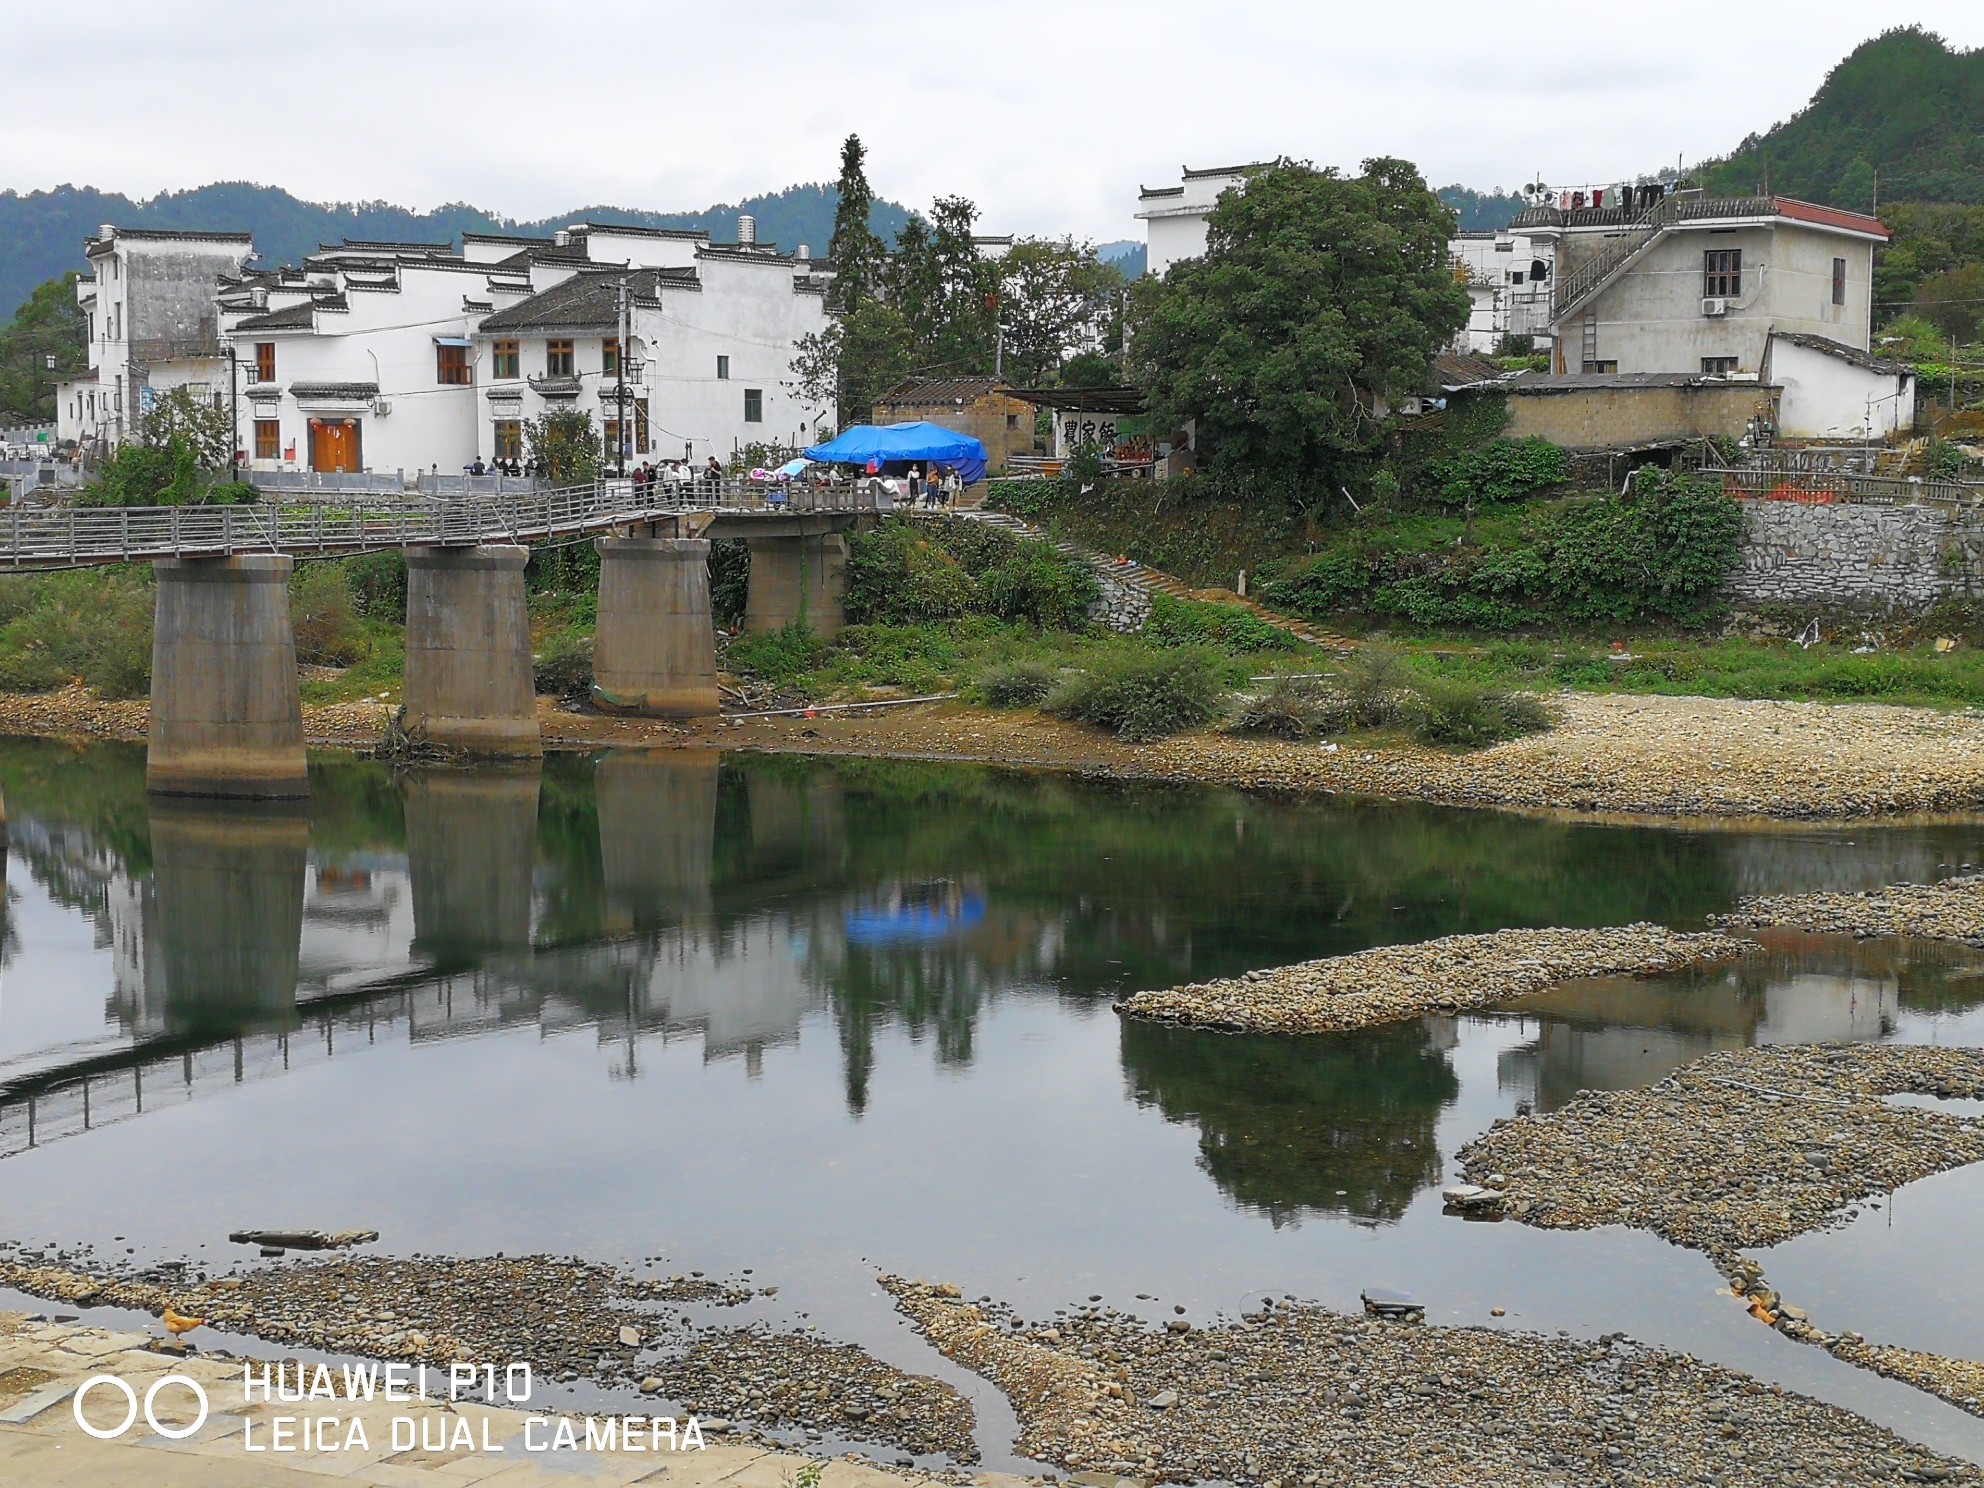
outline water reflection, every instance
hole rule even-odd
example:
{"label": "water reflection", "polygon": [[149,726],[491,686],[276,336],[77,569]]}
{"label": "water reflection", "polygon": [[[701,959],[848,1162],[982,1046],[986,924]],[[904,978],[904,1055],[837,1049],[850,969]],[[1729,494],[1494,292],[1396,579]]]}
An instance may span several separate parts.
{"label": "water reflection", "polygon": [[1432,1019],[1335,1038],[1208,1035],[1190,1030],[1132,1021],[1122,1025],[1122,1060],[1129,1092],[1140,1103],[1154,1104],[1169,1120],[1197,1126],[1201,1167],[1235,1202],[1266,1215],[1277,1227],[1311,1214],[1336,1212],[1375,1223],[1402,1217],[1416,1192],[1438,1181],[1442,1161],[1436,1134],[1439,1113],[1457,1097],[1460,1084],[1447,1056],[1457,1040],[1453,1019]]}
{"label": "water reflection", "polygon": [[[1874,883],[1953,870],[1976,855],[1970,828],[1856,828],[1850,833],[1707,833],[1590,825],[1371,803],[1262,801],[1221,790],[1126,789],[959,767],[637,753],[547,759],[541,771],[391,773],[365,760],[320,759],[308,808],[282,810],[149,801],[139,751],[0,740],[0,783],[14,818],[14,861],[33,893],[36,931],[0,1008],[0,1152],[16,1143],[20,1100],[37,1099],[35,1140],[238,1082],[395,1037],[417,1047],[528,1026],[548,1037],[587,1032],[601,1053],[591,1078],[643,1079],[662,1049],[693,1038],[704,1060],[762,1077],[771,1051],[801,1048],[804,1067],[827,1057],[847,1116],[873,1114],[886,1050],[904,1042],[939,1072],[974,1075],[1000,1001],[1021,998],[1094,1019],[1120,991],[1463,930],[1652,919],[1691,925],[1741,891]],[[1196,1132],[1201,1169],[1231,1203],[1281,1226],[1315,1214],[1389,1223],[1440,1176],[1437,1124],[1459,1089],[1453,1025],[1436,1020],[1346,1039],[1241,1039],[1125,1024],[1116,1057],[1130,1100]],[[1495,1060],[1501,1096],[1553,1107],[1580,1089],[1642,1084],[1713,1048],[1780,1040],[1885,1038],[1907,1010],[1950,1011],[1984,1002],[1973,953],[1777,937],[1765,955],[1726,972],[1660,982],[1614,979],[1560,990],[1515,1011],[1522,1033]]]}

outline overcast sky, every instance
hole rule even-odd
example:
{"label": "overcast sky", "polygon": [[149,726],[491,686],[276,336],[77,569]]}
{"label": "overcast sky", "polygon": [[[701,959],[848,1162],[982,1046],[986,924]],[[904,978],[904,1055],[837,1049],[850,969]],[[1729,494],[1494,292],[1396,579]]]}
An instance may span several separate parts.
{"label": "overcast sky", "polygon": [[0,55],[8,102],[0,112],[0,187],[25,191],[71,181],[140,196],[234,178],[279,185],[312,200],[382,199],[423,209],[454,199],[527,219],[593,203],[682,211],[836,174],[838,143],[851,130],[867,141],[876,192],[916,207],[953,192],[979,203],[982,231],[1135,238],[1137,185],[1175,181],[1178,169],[1289,155],[1348,166],[1379,152],[1415,159],[1433,183],[1512,187],[1538,173],[1555,185],[1600,181],[1724,150],[1802,106],[1837,59],[1882,28],[1919,21],[1963,48],[1984,44],[1980,0],[1889,5],[1830,0],[1558,5],[1372,0],[1020,0],[951,5],[880,0],[668,0],[341,0],[309,8],[276,0],[0,0]]}

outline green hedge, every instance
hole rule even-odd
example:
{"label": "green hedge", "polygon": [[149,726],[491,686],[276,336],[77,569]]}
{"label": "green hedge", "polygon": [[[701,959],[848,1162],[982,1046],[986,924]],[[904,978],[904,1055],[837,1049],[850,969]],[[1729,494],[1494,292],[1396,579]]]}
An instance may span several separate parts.
{"label": "green hedge", "polygon": [[1422,626],[1501,630],[1540,625],[1655,619],[1699,624],[1717,612],[1716,593],[1738,560],[1742,525],[1741,509],[1713,482],[1646,471],[1637,479],[1628,497],[1588,496],[1524,508],[1510,524],[1472,545],[1430,550],[1379,528],[1264,576],[1259,592],[1270,605],[1314,619],[1349,608]]}
{"label": "green hedge", "polygon": [[1029,623],[1044,629],[1074,630],[1086,625],[1088,608],[1100,595],[1099,585],[1087,566],[1067,558],[1045,543],[1030,541],[967,519],[952,518],[934,522],[895,518],[849,543],[845,608],[850,622],[876,624],[917,624],[980,615]]}

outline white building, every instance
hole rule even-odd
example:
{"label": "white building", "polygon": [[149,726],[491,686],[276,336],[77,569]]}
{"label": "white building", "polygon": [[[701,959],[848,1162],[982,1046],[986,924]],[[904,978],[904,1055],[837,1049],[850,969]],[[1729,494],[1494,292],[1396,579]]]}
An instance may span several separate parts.
{"label": "white building", "polygon": [[1224,190],[1241,187],[1249,173],[1265,168],[1265,162],[1245,165],[1204,169],[1181,168],[1181,184],[1158,188],[1140,187],[1138,218],[1146,224],[1147,273],[1161,278],[1170,265],[1182,259],[1203,256],[1207,245],[1207,216]]}
{"label": "white building", "polygon": [[74,400],[86,390],[76,383],[58,412],[65,415],[61,434],[97,443],[99,454],[141,434],[143,416],[155,396],[182,386],[198,394],[220,396],[226,373],[219,336],[214,292],[222,277],[238,275],[253,251],[248,233],[144,231],[105,224],[84,247],[91,272],[77,281],[76,295],[87,321],[89,367],[97,382],[94,424],[87,423],[86,404]]}
{"label": "white building", "polygon": [[[619,434],[620,347],[625,341],[628,458],[726,457],[743,444],[810,442],[824,410],[801,407],[787,387],[799,338],[825,328],[824,267],[752,242],[747,219],[742,244],[715,245],[707,233],[584,225],[541,240],[469,233],[459,254],[448,245],[350,242],[315,254],[297,268],[241,275],[218,296],[225,332],[241,367],[240,438],[254,468],[454,474],[475,461],[524,459],[523,423],[555,407],[577,408],[594,417],[610,452]],[[621,282],[625,281],[627,329],[621,327]]]}
{"label": "white building", "polygon": [[1449,252],[1471,298],[1468,327],[1456,338],[1457,349],[1486,354],[1494,353],[1504,336],[1527,336],[1538,342],[1550,336],[1550,310],[1554,247],[1551,242],[1506,229],[1495,232],[1462,232],[1449,244]]}
{"label": "white building", "polygon": [[98,447],[101,429],[99,406],[100,386],[97,371],[91,369],[59,381],[56,386],[57,439],[59,444],[85,448]]}
{"label": "white building", "polygon": [[1534,206],[1518,215],[1511,229],[1556,247],[1550,315],[1558,374],[1660,373],[1775,382],[1790,374],[1801,384],[1780,412],[1780,433],[1786,438],[1855,440],[1912,427],[1912,385],[1904,399],[1896,368],[1870,357],[1873,254],[1888,231],[1873,217],[1780,197],[1712,198],[1681,192],[1601,207]]}

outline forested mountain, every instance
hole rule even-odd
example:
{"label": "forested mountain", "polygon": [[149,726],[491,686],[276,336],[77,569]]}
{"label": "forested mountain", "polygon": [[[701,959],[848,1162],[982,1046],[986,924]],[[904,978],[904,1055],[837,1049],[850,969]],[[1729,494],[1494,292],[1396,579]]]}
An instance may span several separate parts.
{"label": "forested mountain", "polygon": [[1507,225],[1526,204],[1518,194],[1499,191],[1482,192],[1456,184],[1438,188],[1436,194],[1441,202],[1455,212],[1461,232],[1496,231]]}
{"label": "forested mountain", "polygon": [[[823,255],[831,233],[836,198],[830,185],[808,184],[696,212],[655,212],[592,205],[538,221],[517,221],[465,204],[450,204],[423,214],[381,202],[323,204],[304,201],[279,188],[240,183],[219,183],[141,201],[70,184],[32,193],[0,192],[0,321],[11,314],[39,284],[82,266],[83,240],[104,223],[156,229],[249,231],[263,263],[294,262],[320,245],[347,238],[399,241],[458,241],[462,231],[545,233],[579,221],[709,229],[721,238],[732,236],[740,212],[755,216],[759,238],[790,249],[804,242]],[[871,220],[877,233],[890,242],[908,213],[901,205],[877,200]]]}
{"label": "forested mountain", "polygon": [[1750,135],[1730,156],[1704,165],[1705,184],[1712,193],[1736,195],[1763,190],[1864,211],[1874,206],[1877,183],[1880,202],[1923,201],[1984,204],[1984,50],[1954,51],[1938,36],[1916,26],[1891,30],[1861,45],[1832,69],[1806,108],[1761,135]]}

